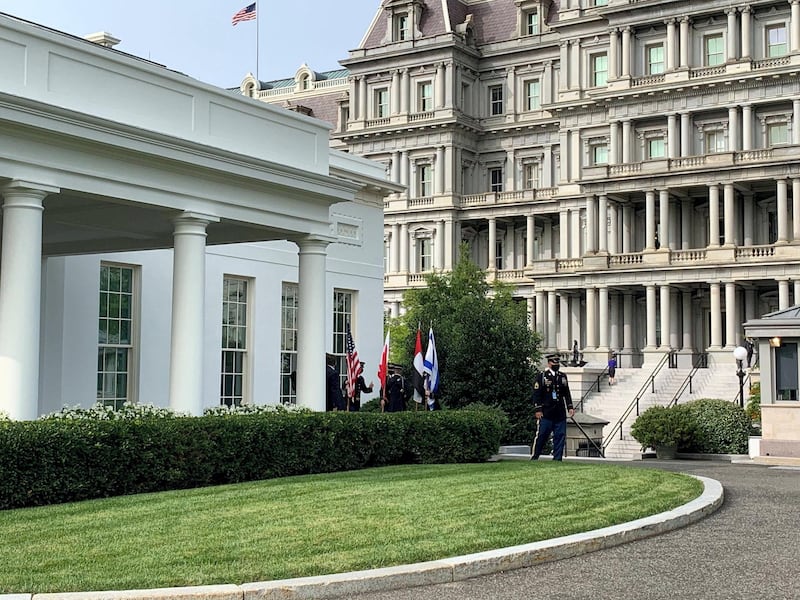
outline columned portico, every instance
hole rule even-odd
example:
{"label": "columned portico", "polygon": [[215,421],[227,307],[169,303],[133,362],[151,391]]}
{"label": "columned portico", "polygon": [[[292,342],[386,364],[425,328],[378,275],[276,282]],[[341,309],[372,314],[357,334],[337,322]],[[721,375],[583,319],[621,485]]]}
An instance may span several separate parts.
{"label": "columned portico", "polygon": [[326,267],[327,247],[333,240],[317,236],[296,240],[299,250],[298,293],[298,357],[297,404],[318,411],[325,411],[325,337],[319,333],[325,331],[326,301]]}
{"label": "columned portico", "polygon": [[177,412],[198,416],[203,413],[203,388],[202,384],[204,337],[205,258],[206,229],[209,223],[220,220],[214,217],[190,213],[186,213],[174,220],[173,287],[172,302],[172,329],[170,353],[170,374],[169,397],[170,408]]}
{"label": "columned portico", "polygon": [[42,227],[43,199],[51,194],[60,192],[57,188],[24,181],[13,181],[3,188],[2,254],[0,254],[0,409],[14,420],[32,420],[38,418],[39,365],[42,249]]}

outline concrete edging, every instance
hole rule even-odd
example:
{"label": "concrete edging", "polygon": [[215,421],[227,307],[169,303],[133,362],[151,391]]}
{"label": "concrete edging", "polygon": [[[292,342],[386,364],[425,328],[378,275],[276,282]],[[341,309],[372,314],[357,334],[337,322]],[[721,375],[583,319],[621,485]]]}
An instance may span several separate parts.
{"label": "concrete edging", "polygon": [[690,475],[703,482],[704,490],[698,498],[672,510],[622,524],[548,540],[422,563],[329,575],[232,585],[189,587],[142,590],[0,595],[0,600],[163,600],[174,599],[197,600],[258,600],[321,599],[334,598],[375,591],[381,591],[457,581],[494,573],[532,566],[612,547],[684,527],[698,521],[716,511],[724,502],[724,490],[718,481],[705,477]]}

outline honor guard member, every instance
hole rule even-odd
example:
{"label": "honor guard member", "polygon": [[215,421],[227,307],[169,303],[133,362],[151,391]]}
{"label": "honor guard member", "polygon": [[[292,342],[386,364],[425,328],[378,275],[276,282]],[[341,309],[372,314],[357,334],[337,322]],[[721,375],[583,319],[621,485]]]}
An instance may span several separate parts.
{"label": "honor guard member", "polygon": [[537,421],[537,432],[533,443],[531,460],[537,460],[549,436],[553,433],[553,460],[561,461],[564,453],[566,434],[566,418],[575,416],[570,392],[566,375],[560,371],[560,358],[558,354],[551,354],[547,356],[548,368],[536,376],[533,387],[532,400]]}

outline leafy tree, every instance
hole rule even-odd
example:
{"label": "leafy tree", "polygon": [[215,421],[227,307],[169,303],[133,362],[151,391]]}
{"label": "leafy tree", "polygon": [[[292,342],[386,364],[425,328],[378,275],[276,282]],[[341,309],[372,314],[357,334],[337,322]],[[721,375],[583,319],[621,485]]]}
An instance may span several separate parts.
{"label": "leafy tree", "polygon": [[483,270],[469,260],[466,247],[462,246],[459,260],[451,273],[426,275],[426,288],[410,290],[404,296],[405,314],[393,320],[391,327],[393,359],[406,366],[406,375],[411,374],[417,327],[422,327],[423,354],[427,346],[427,333],[430,326],[434,329],[440,376],[439,401],[444,408],[458,409],[476,402],[503,409],[509,419],[509,428],[504,438],[505,442],[529,443],[536,428],[530,401],[531,387],[540,356],[538,335],[528,327],[526,304],[513,299],[511,285],[499,283],[488,284]]}

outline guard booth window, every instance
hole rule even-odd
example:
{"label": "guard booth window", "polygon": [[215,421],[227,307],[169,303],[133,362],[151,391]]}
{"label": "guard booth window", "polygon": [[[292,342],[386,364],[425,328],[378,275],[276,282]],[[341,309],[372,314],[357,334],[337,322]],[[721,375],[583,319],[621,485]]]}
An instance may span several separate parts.
{"label": "guard booth window", "polygon": [[798,343],[783,343],[780,348],[775,348],[776,380],[776,401],[798,401]]}

